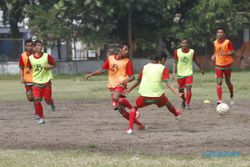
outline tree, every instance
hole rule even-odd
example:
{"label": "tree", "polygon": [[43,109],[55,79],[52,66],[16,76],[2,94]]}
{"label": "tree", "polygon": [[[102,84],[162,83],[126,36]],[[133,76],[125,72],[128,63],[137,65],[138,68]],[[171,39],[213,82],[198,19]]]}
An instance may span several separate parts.
{"label": "tree", "polygon": [[[30,25],[33,30],[38,30],[40,35],[46,38],[50,33],[54,36],[63,37],[69,35],[75,35],[82,40],[88,43],[106,43],[111,41],[114,42],[125,41],[129,40],[131,45],[136,42],[142,46],[150,46],[157,41],[164,33],[165,27],[172,25],[172,14],[175,9],[181,2],[177,0],[159,0],[155,1],[145,0],[73,0],[60,0],[55,2],[57,4],[51,5],[52,7],[45,9],[41,0],[39,5],[29,7],[29,16],[32,16]],[[57,28],[48,28],[51,25]]]}
{"label": "tree", "polygon": [[8,24],[10,25],[11,35],[12,38],[18,38],[22,37],[22,35],[19,30],[18,26],[18,22],[22,22],[25,16],[23,13],[23,8],[27,5],[34,3],[33,0],[21,0],[23,1],[17,0],[0,0],[0,8],[3,12],[3,22],[6,26]]}
{"label": "tree", "polygon": [[194,0],[194,4],[191,8],[187,10],[187,14],[185,15],[182,14],[183,18],[181,23],[177,24],[172,27],[171,32],[176,35],[177,38],[188,37],[192,41],[195,46],[200,47],[205,47],[214,40],[215,36],[215,32],[218,27],[225,27],[228,35],[233,36],[237,35],[238,31],[243,28],[244,20],[246,20],[247,15],[243,16],[244,15],[236,15],[240,11],[248,11],[249,8],[244,7],[247,3],[250,8],[248,1],[242,2],[244,1],[221,0],[202,0],[198,1]]}

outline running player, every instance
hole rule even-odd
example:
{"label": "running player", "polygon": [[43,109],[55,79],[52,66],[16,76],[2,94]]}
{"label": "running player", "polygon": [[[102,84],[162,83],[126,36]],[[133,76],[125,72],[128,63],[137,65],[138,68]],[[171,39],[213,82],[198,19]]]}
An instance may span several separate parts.
{"label": "running player", "polygon": [[47,104],[51,106],[51,110],[55,112],[55,107],[54,102],[52,98],[52,85],[51,80],[53,79],[53,75],[51,69],[55,68],[55,64],[54,60],[51,55],[50,55],[46,53],[42,52],[43,47],[43,43],[41,41],[37,40],[35,43],[35,48],[36,52],[32,55],[29,58],[29,60],[27,66],[31,68],[32,68],[33,86],[33,94],[35,102],[35,110],[37,114],[38,114],[40,118],[38,124],[44,124],[45,122],[44,118],[43,109],[41,102],[43,98]]}
{"label": "running player", "polygon": [[[131,109],[132,107],[130,103],[126,98],[123,93],[127,86],[127,83],[132,81],[134,80],[133,71],[132,61],[128,58],[128,55],[129,47],[127,43],[121,43],[119,47],[119,53],[117,54],[113,54],[109,55],[100,69],[94,72],[85,75],[85,78],[88,79],[93,76],[101,74],[105,72],[106,71],[108,71],[108,87],[111,92],[112,103],[114,108],[114,110],[118,110],[121,115],[126,119],[129,120],[129,114],[126,110],[126,108]],[[138,129],[144,129],[144,125],[141,123],[136,119],[135,120],[135,124],[137,125]]]}
{"label": "running player", "polygon": [[29,56],[33,54],[33,43],[31,39],[27,39],[25,42],[25,52],[23,52],[20,56],[19,61],[20,75],[21,83],[24,84],[26,92],[26,96],[28,100],[28,101],[32,102],[34,101],[33,99],[32,88],[33,84],[32,79],[32,72],[28,73],[27,72],[27,64],[29,57]]}
{"label": "running player", "polygon": [[127,131],[128,135],[133,133],[133,127],[134,121],[139,114],[137,110],[138,108],[142,108],[148,105],[154,104],[160,107],[166,106],[169,111],[174,114],[174,115],[178,120],[178,116],[182,113],[181,109],[176,109],[168,99],[164,93],[164,88],[163,83],[165,82],[167,87],[173,92],[176,96],[181,97],[181,93],[178,92],[172,85],[169,81],[169,72],[167,68],[163,65],[166,63],[166,55],[162,53],[153,56],[152,61],[152,62],[145,65],[141,71],[136,82],[129,88],[124,91],[124,93],[126,93],[130,92],[139,85],[140,85],[139,89],[139,93],[140,95],[136,100],[136,104],[130,111],[129,129]]}
{"label": "running player", "polygon": [[222,81],[224,77],[228,87],[230,94],[230,105],[233,105],[234,103],[233,97],[234,97],[233,89],[233,85],[231,82],[231,69],[233,62],[234,49],[233,45],[231,41],[225,38],[225,32],[224,28],[218,28],[217,31],[216,38],[217,38],[214,42],[214,54],[211,59],[214,61],[215,65],[215,75],[217,79],[217,90],[216,88],[218,98],[217,105],[221,103],[222,101]]}
{"label": "running player", "polygon": [[[192,88],[193,78],[193,62],[199,67],[202,72],[203,76],[204,74],[204,72],[200,64],[197,62],[195,53],[193,49],[189,48],[189,43],[188,39],[183,38],[182,40],[181,38],[180,45],[182,47],[176,50],[175,49],[174,56],[173,72],[172,76],[173,80],[175,77],[175,73],[177,70],[177,80],[178,84],[179,92],[182,93],[182,108],[186,108],[186,109],[190,110],[190,105],[192,93],[191,88]],[[186,95],[185,97],[184,89],[186,89]]]}

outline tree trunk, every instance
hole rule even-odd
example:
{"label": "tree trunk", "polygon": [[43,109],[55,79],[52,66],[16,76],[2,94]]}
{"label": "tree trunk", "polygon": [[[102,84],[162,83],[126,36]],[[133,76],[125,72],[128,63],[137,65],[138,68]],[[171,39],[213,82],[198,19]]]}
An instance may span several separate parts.
{"label": "tree trunk", "polygon": [[61,40],[59,38],[57,41],[57,48],[58,54],[58,58],[61,62],[62,59],[61,52]]}
{"label": "tree trunk", "polygon": [[130,49],[129,50],[129,54],[130,58],[132,58],[133,48],[132,33],[132,13],[131,4],[129,9],[128,16],[128,40]]}

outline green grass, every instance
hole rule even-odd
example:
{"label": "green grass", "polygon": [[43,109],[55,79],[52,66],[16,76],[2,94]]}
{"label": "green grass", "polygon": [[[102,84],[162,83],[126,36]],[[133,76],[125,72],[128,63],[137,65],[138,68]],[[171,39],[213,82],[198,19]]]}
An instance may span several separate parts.
{"label": "green grass", "polygon": [[152,167],[150,166],[165,167],[183,166],[190,167],[188,166],[200,167],[235,167],[239,166],[246,167],[250,165],[250,156],[229,157],[221,158],[203,158],[199,156],[160,156],[138,155],[106,155],[99,153],[87,153],[79,151],[38,151],[16,150],[2,150],[0,153],[0,166],[7,167],[26,167],[28,166],[41,167],[91,167],[101,166],[102,167]]}
{"label": "green grass", "polygon": [[[88,80],[86,80],[80,75],[67,76],[63,75],[55,76],[55,78],[53,81],[53,95],[55,99],[106,99],[110,97],[109,92],[107,88],[107,75],[95,76]],[[193,94],[192,99],[201,100],[209,99],[210,100],[216,100],[216,80],[213,72],[208,72],[203,76],[199,73],[195,73],[194,78],[193,89],[192,87]],[[25,100],[24,87],[19,80],[19,76],[1,76],[0,85],[2,89],[0,93],[0,101]],[[250,89],[249,85],[250,79],[250,71],[237,71],[233,73],[232,77],[232,81],[235,90],[236,98],[242,99],[250,97]],[[228,90],[224,81],[223,83],[223,96],[225,99],[229,98]],[[138,94],[136,89],[133,92],[128,95],[128,98],[134,100]],[[165,90],[170,99],[175,98],[172,92]],[[172,81],[173,85],[177,87],[176,81]]]}
{"label": "green grass", "polygon": [[[63,167],[67,166],[71,167],[88,166],[103,166],[110,167],[114,166],[127,167],[127,166],[134,167],[140,166],[145,167],[153,166],[162,167],[184,166],[211,167],[217,166],[222,167],[250,166],[250,155],[242,155],[238,157],[216,158],[203,158],[200,156],[159,156],[137,155],[132,155],[128,154],[124,155],[106,155],[99,153],[89,153],[78,151],[48,151],[36,150],[32,151],[28,150],[0,150],[0,167],[25,167],[29,166],[44,167]],[[105,99],[109,100],[110,95],[106,87],[107,83],[107,76],[96,76],[86,81],[82,76],[79,75],[75,76],[55,76],[55,80],[53,82],[54,100],[73,99]],[[208,72],[204,77],[199,73],[194,74],[193,95],[192,99],[199,100],[203,100],[207,99],[212,100],[216,100],[216,93],[215,89],[216,83],[213,72]],[[18,76],[1,76],[0,85],[1,89],[0,94],[0,101],[25,101],[24,87],[20,82]],[[243,99],[248,99],[250,96],[250,89],[249,85],[250,79],[250,71],[238,71],[233,73],[232,80],[235,88],[236,98]],[[133,103],[137,95],[137,91],[136,90],[127,96]],[[229,95],[225,83],[223,83],[224,98],[228,98]],[[175,98],[173,93],[167,90],[168,97],[174,101]],[[176,86],[176,80],[171,82]],[[91,145],[89,147],[94,148],[97,146]]]}

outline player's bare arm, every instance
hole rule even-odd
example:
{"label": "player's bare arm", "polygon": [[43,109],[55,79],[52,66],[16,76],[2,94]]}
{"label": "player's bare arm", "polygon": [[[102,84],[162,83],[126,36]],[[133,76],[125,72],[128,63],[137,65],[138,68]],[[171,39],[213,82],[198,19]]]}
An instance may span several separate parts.
{"label": "player's bare arm", "polygon": [[167,82],[166,84],[169,89],[175,94],[176,94],[177,97],[181,97],[183,93],[179,93],[179,91],[173,87],[174,86],[170,83],[172,82]]}
{"label": "player's bare arm", "polygon": [[98,75],[99,75],[105,72],[107,70],[101,69],[100,69],[96,70],[96,71],[85,75],[85,79],[88,79],[93,76]]}
{"label": "player's bare arm", "polygon": [[174,61],[173,66],[172,79],[174,80],[176,75],[177,67],[177,61]]}
{"label": "player's bare arm", "polygon": [[56,65],[49,65],[51,64],[47,65],[43,67],[45,70],[49,70],[53,69]]}
{"label": "player's bare arm", "polygon": [[235,51],[233,50],[229,52],[225,52],[225,53],[221,55],[224,56],[230,56],[234,57],[235,55]]}
{"label": "player's bare arm", "polygon": [[123,93],[126,94],[130,92],[139,85],[140,85],[141,80],[137,79],[136,81],[131,87],[124,90]]}
{"label": "player's bare arm", "polygon": [[20,79],[21,83],[24,83],[23,70],[23,68],[20,68]]}
{"label": "player's bare arm", "polygon": [[133,74],[132,76],[130,76],[125,80],[121,83],[124,85],[127,85],[128,82],[132,82],[135,78]]}

